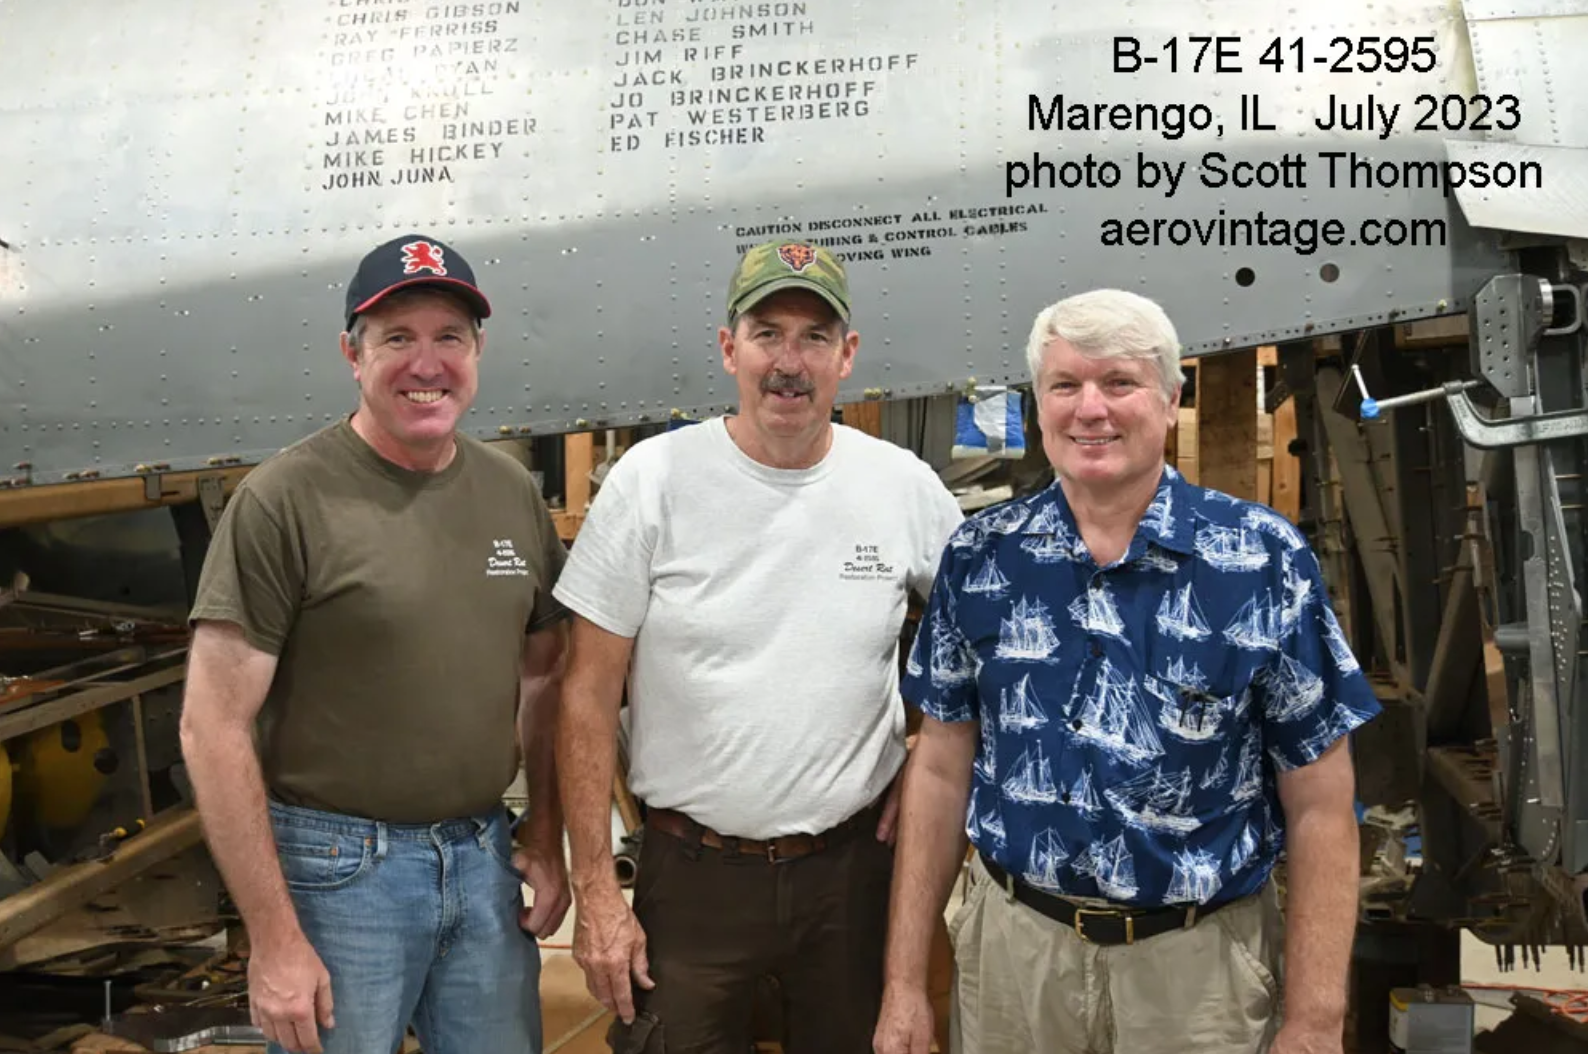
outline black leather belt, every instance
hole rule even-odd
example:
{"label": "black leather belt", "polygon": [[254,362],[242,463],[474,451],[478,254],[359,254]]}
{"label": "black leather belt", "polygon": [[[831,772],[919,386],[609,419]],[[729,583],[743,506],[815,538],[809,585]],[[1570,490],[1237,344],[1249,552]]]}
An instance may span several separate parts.
{"label": "black leather belt", "polygon": [[984,867],[995,883],[1010,892],[1014,899],[1062,925],[1072,928],[1082,940],[1099,945],[1133,944],[1176,929],[1189,928],[1200,918],[1204,918],[1231,901],[1210,904],[1149,908],[1088,908],[1037,889],[1010,874],[983,854],[978,854]]}

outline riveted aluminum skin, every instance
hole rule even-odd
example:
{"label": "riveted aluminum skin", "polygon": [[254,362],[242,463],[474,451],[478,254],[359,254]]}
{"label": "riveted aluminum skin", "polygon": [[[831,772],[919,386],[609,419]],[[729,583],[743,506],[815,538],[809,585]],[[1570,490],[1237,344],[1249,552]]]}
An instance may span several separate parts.
{"label": "riveted aluminum skin", "polygon": [[[1464,310],[1473,292],[1510,263],[1442,190],[1331,187],[1323,152],[1370,154],[1374,164],[1445,161],[1449,137],[1406,129],[1418,94],[1473,91],[1474,76],[1460,7],[1436,0],[1344,1],[1295,13],[1251,0],[1060,6],[1034,0],[777,0],[773,2],[244,0],[212,10],[170,0],[2,0],[0,7],[0,142],[0,435],[0,466],[28,462],[33,483],[131,474],[139,464],[199,469],[223,459],[250,464],[350,410],[355,390],[335,347],[344,286],[362,252],[398,232],[427,229],[466,253],[496,309],[468,431],[485,438],[627,424],[724,410],[735,397],[714,342],[738,249],[783,233],[821,241],[846,258],[862,350],[840,398],[894,398],[1025,380],[1024,346],[1033,316],[1057,297],[1106,284],[1140,291],[1164,303],[1192,355]],[[1441,246],[1343,245],[1303,254],[1292,245],[1102,244],[1107,221],[1211,225],[1261,214],[1271,219],[1444,225]],[[1333,37],[1431,35],[1431,70],[1342,74],[1310,59],[1299,73],[1258,64],[1269,42],[1303,40],[1308,55],[1334,60]],[[1119,166],[1117,186],[1008,187],[1011,163],[1088,164]],[[1155,116],[1090,130],[1043,129],[1060,94],[1067,104],[1153,104]],[[1306,160],[1306,186],[1206,186],[1239,162],[1267,163],[1271,182],[1291,155]],[[1336,105],[1402,107],[1396,130],[1341,131],[1328,116]],[[1205,35],[1236,37],[1241,73],[1192,68]],[[1114,38],[1133,35],[1158,64],[1115,73]],[[1185,168],[1177,192],[1141,184],[1142,161]],[[1174,105],[1206,107],[1207,128],[1170,132]]]}

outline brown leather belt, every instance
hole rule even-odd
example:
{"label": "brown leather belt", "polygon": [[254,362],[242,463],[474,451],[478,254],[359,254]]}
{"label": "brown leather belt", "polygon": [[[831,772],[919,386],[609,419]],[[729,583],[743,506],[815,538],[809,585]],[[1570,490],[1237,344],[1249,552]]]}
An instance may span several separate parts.
{"label": "brown leather belt", "polygon": [[791,834],[767,840],[759,840],[723,835],[699,823],[683,813],[668,809],[647,807],[644,823],[645,828],[660,831],[692,845],[702,846],[730,854],[761,859],[774,864],[796,859],[818,853],[870,824],[874,828],[880,814],[882,798],[833,827],[815,834]]}

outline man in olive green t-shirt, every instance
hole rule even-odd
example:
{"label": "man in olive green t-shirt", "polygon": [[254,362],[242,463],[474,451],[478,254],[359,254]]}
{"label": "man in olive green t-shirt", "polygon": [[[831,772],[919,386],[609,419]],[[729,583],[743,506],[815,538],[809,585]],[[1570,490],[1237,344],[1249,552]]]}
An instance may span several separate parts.
{"label": "man in olive green t-shirt", "polygon": [[[356,412],[270,458],[244,479],[218,524],[199,580],[181,738],[209,845],[250,934],[249,992],[253,1015],[276,1051],[391,1052],[412,1022],[427,1054],[538,1053],[542,1044],[538,996],[539,957],[534,938],[556,931],[570,903],[552,753],[566,612],[550,592],[567,556],[526,467],[455,428],[474,398],[488,304],[465,260],[435,239],[416,235],[389,241],[366,256],[349,287],[342,349],[360,389]],[[501,801],[523,757],[532,807],[515,840]],[[533,906],[522,911],[521,880],[535,892]]]}

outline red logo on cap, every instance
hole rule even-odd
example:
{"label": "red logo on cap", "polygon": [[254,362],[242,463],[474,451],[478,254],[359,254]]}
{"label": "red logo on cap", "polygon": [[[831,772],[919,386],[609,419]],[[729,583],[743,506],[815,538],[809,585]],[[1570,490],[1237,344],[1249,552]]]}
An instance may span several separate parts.
{"label": "red logo on cap", "polygon": [[800,244],[781,245],[778,250],[779,257],[794,271],[801,272],[815,260],[816,256],[815,250],[811,246]]}
{"label": "red logo on cap", "polygon": [[446,276],[447,272],[443,258],[443,251],[441,247],[427,241],[418,241],[402,246],[403,254],[404,274],[413,274],[427,270],[438,276]]}

